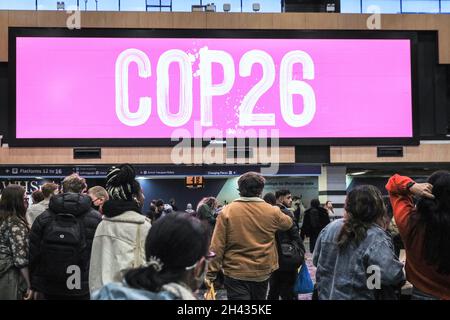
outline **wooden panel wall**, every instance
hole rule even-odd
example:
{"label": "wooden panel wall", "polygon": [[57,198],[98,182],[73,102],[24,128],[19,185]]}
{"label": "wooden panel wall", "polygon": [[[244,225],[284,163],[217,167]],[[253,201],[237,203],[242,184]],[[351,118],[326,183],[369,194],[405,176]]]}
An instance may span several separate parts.
{"label": "wooden panel wall", "polygon": [[[87,160],[73,159],[73,148],[6,148],[4,147],[0,149],[0,165],[12,164],[34,164],[38,165],[47,164],[99,164],[103,163],[112,164],[122,163],[143,164],[149,163],[158,164],[169,164],[174,163],[172,156],[172,148],[164,147],[159,148],[155,147],[139,148],[102,148],[102,158]],[[223,156],[212,155],[214,158],[219,160],[215,163],[231,164],[235,163],[239,164],[248,163],[252,164],[261,163],[295,163],[295,155],[294,148],[288,147],[281,147],[272,154],[270,150],[262,149],[255,150],[253,158],[249,159],[227,159],[225,150],[220,154]],[[198,149],[193,149],[182,154],[187,155],[185,164],[199,164],[204,163],[202,154],[206,156],[207,153]]]}
{"label": "wooden panel wall", "polygon": [[408,146],[404,147],[404,153],[402,158],[392,157],[387,157],[377,158],[377,147],[331,147],[330,152],[330,159],[331,163],[378,163],[376,162],[385,163],[417,162],[430,163],[450,162],[450,144],[422,144],[419,146]]}

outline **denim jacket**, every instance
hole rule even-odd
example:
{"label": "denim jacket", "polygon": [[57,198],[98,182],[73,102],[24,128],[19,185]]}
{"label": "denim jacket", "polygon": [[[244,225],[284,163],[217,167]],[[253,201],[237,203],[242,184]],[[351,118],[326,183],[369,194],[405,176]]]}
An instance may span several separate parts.
{"label": "denim jacket", "polygon": [[176,283],[170,283],[163,286],[160,292],[152,292],[142,289],[137,289],[128,287],[124,280],[122,283],[112,282],[91,294],[91,300],[196,300],[196,299],[191,290],[184,285]]}
{"label": "denim jacket", "polygon": [[339,248],[337,244],[337,238],[344,223],[344,219],[339,219],[328,225],[320,234],[317,240],[313,256],[313,263],[317,267],[316,276],[317,287],[320,300],[372,300],[378,297],[384,288],[400,287],[405,281],[403,265],[395,255],[391,238],[382,228],[375,224],[368,229],[366,238],[360,244],[350,243],[346,248]]}

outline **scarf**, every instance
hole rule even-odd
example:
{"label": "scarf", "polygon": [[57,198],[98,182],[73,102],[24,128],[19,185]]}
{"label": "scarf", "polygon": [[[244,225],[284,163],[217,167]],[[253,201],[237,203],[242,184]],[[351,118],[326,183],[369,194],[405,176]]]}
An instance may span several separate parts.
{"label": "scarf", "polygon": [[141,209],[138,204],[134,201],[113,200],[109,200],[104,203],[103,208],[103,213],[106,217],[111,218],[119,215],[127,211],[134,211],[140,213],[141,213]]}

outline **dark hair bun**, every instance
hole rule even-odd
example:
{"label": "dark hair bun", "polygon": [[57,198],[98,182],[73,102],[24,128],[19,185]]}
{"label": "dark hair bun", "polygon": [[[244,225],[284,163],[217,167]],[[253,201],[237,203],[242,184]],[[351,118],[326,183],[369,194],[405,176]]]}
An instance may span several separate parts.
{"label": "dark hair bun", "polygon": [[119,167],[120,168],[120,172],[118,174],[117,179],[119,180],[119,184],[130,184],[134,181],[136,176],[134,168],[130,165],[128,164],[124,164]]}
{"label": "dark hair bun", "polygon": [[119,187],[125,185],[130,185],[134,182],[135,178],[135,171],[133,167],[131,165],[127,164],[123,164],[117,167],[114,166],[109,169],[107,176],[107,180],[106,185],[110,187]]}

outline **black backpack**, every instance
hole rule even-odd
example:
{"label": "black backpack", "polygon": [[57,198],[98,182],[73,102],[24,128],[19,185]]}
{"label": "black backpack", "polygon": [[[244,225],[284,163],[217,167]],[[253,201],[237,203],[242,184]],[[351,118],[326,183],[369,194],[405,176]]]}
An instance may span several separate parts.
{"label": "black backpack", "polygon": [[68,270],[69,266],[78,266],[81,272],[87,271],[84,264],[83,253],[87,245],[86,240],[85,228],[83,223],[82,216],[78,218],[71,214],[56,214],[52,213],[51,221],[47,224],[44,230],[41,245],[41,263],[43,276],[54,281],[65,281],[69,276]]}

